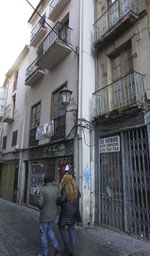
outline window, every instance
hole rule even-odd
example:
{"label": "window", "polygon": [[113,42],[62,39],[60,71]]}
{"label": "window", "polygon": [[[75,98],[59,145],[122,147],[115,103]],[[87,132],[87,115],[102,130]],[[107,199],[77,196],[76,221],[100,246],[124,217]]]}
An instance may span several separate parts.
{"label": "window", "polygon": [[17,89],[17,85],[18,75],[18,71],[16,71],[15,74],[13,87],[13,91],[15,91]]}
{"label": "window", "polygon": [[6,149],[7,141],[7,136],[4,136],[3,139],[3,144],[2,149]]}
{"label": "window", "polygon": [[36,104],[36,105],[32,107],[31,111],[31,115],[30,130],[29,145],[29,146],[33,146],[38,144],[38,141],[36,139],[36,128],[40,125],[40,121],[41,107],[41,103],[40,103]]}
{"label": "window", "polygon": [[125,101],[130,101],[130,97],[134,98],[135,96],[135,90],[134,73],[130,73],[133,71],[133,67],[132,50],[130,45],[122,50],[115,56],[111,59],[112,68],[112,72],[113,92],[113,101],[115,106],[123,105]]}
{"label": "window", "polygon": [[65,113],[65,109],[62,105],[61,102],[60,91],[63,87],[62,87],[54,93],[53,94],[53,111],[54,127],[54,133],[55,133],[53,137],[53,139],[56,139],[65,137],[65,126],[66,122]]}
{"label": "window", "polygon": [[132,51],[131,47],[128,47],[123,50],[121,50],[118,54],[111,58],[112,68],[112,79],[113,81],[117,80],[122,77],[126,75],[130,72],[133,71],[133,64]]}
{"label": "window", "polygon": [[13,146],[17,145],[17,135],[18,131],[17,130],[13,132],[12,137],[12,146]]}

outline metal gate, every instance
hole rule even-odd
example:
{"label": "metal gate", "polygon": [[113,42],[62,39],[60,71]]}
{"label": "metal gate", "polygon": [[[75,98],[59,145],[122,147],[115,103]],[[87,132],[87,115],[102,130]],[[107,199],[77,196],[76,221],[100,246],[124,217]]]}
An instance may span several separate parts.
{"label": "metal gate", "polygon": [[101,153],[100,156],[100,210],[100,222],[106,225],[122,230],[124,229],[123,218],[124,220],[123,207],[123,195],[122,170],[121,157],[121,153],[119,152],[114,152],[110,153],[109,152],[105,153]]}
{"label": "metal gate", "polygon": [[100,153],[100,221],[101,223],[123,231],[123,230],[131,234],[138,236],[145,237],[150,239],[150,169],[149,156],[147,132],[146,126],[141,128],[126,131],[119,134],[121,140],[121,145],[120,152],[110,152]]}
{"label": "metal gate", "polygon": [[126,231],[137,236],[145,237],[150,239],[150,170],[149,155],[148,144],[147,131],[146,126],[142,128],[127,131],[122,134],[124,143],[124,155],[125,159],[124,164],[124,191],[125,189],[124,196],[125,202],[126,216],[125,221]]}

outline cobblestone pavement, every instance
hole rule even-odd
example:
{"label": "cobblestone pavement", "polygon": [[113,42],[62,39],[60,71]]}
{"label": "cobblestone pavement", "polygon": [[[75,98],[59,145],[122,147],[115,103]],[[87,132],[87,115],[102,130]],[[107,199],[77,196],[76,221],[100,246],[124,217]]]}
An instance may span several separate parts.
{"label": "cobblestone pavement", "polygon": [[[23,206],[11,203],[5,200],[0,199],[0,256],[40,256],[41,254],[40,244],[39,227],[39,211]],[[76,248],[74,256],[150,256],[150,242],[143,241],[124,234],[103,228],[98,226],[90,228],[85,228],[78,226],[76,228]],[[62,244],[58,230],[56,225],[55,229],[59,241],[62,248]],[[49,256],[53,256],[53,248],[49,243]]]}

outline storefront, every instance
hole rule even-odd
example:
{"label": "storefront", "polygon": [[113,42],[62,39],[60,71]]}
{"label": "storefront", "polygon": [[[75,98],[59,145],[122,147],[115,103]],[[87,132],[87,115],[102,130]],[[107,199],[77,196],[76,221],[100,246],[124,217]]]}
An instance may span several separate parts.
{"label": "storefront", "polygon": [[127,119],[123,118],[103,124],[99,125],[99,132],[97,132],[97,158],[98,160],[96,174],[96,199],[98,207],[96,207],[96,218],[99,223],[138,236],[150,239],[150,226],[149,222],[150,210],[150,191],[149,187],[150,181],[150,171],[149,140],[150,142],[149,125],[150,121],[149,117],[149,113],[145,113],[140,112],[137,116],[133,116]]}
{"label": "storefront", "polygon": [[18,176],[18,162],[13,162],[15,163],[10,162],[12,163],[4,163],[2,167],[1,176],[0,196],[4,199],[8,200],[12,202],[17,202],[17,194]]}
{"label": "storefront", "polygon": [[30,175],[29,180],[29,204],[34,206],[37,207],[36,194],[40,192],[39,191],[44,182],[44,177],[46,173],[49,173],[54,179],[58,185],[64,173],[64,169],[66,165],[66,164],[70,164],[73,170],[73,140],[68,140],[68,141],[36,147],[37,148],[30,149],[29,158],[29,170]]}

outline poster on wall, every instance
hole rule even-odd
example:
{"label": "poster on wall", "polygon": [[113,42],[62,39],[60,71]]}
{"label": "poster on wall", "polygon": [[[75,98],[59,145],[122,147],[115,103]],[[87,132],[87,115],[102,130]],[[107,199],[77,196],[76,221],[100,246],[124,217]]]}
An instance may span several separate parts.
{"label": "poster on wall", "polygon": [[31,179],[31,183],[30,194],[33,195],[39,194],[39,192],[41,188],[43,185],[44,181],[45,169],[44,164],[32,164],[32,170]]}

